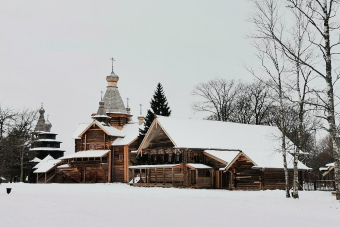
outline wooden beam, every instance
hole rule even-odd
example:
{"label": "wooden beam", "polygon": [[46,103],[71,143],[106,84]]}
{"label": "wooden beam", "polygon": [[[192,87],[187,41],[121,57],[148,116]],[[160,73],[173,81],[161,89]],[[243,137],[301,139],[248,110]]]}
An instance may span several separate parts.
{"label": "wooden beam", "polygon": [[111,150],[109,153],[108,168],[108,182],[111,182],[111,171],[112,165],[111,167],[112,163],[112,161]]}
{"label": "wooden beam", "polygon": [[83,150],[86,151],[87,147],[87,144],[86,146],[87,141],[86,132],[85,135],[85,146]]}
{"label": "wooden beam", "polygon": [[133,185],[135,182],[135,169],[132,169],[133,173]]}
{"label": "wooden beam", "polygon": [[127,182],[125,183],[129,182],[129,174],[128,169],[129,171],[128,167],[129,169],[129,152],[128,147],[129,147],[128,145],[124,145],[124,168],[123,166],[124,172],[124,182]]}

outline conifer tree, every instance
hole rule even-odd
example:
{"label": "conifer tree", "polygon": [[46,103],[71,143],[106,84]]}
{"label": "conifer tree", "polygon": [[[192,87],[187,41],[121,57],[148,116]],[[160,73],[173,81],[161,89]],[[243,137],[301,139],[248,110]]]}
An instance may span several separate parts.
{"label": "conifer tree", "polygon": [[168,107],[168,102],[166,97],[164,93],[163,86],[159,83],[158,83],[154,94],[152,99],[150,103],[151,109],[152,110],[148,109],[147,114],[144,120],[144,129],[140,129],[139,132],[139,143],[141,143],[150,127],[153,121],[156,117],[156,115],[165,116],[169,116],[171,115],[171,111],[169,105]]}

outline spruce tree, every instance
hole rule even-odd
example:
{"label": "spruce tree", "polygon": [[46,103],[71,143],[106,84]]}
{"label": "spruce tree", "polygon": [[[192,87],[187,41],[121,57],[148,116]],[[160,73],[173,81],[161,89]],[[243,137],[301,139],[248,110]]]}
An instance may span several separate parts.
{"label": "spruce tree", "polygon": [[158,83],[154,94],[152,99],[150,103],[151,109],[152,110],[148,109],[146,117],[144,119],[144,129],[140,129],[139,132],[139,143],[141,143],[150,127],[153,121],[156,117],[156,115],[165,116],[169,116],[171,115],[171,111],[169,105],[168,107],[168,102],[163,90],[161,83]]}

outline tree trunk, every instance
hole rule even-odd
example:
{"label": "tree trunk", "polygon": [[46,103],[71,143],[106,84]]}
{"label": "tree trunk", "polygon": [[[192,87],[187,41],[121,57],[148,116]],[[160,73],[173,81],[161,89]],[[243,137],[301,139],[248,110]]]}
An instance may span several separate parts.
{"label": "tree trunk", "polygon": [[23,182],[24,180],[24,148],[23,146],[21,151],[20,158],[21,160],[20,165],[20,182]]}
{"label": "tree trunk", "polygon": [[327,6],[327,2],[325,2],[324,8],[324,27],[325,51],[326,73],[325,80],[327,85],[328,109],[328,114],[327,119],[329,126],[329,132],[333,141],[333,154],[335,161],[335,168],[334,166],[335,173],[336,195],[336,200],[340,200],[340,175],[339,166],[340,168],[339,157],[340,150],[339,141],[339,135],[337,131],[335,122],[334,103],[334,94],[332,76],[332,68],[330,40],[330,36],[329,21],[330,17],[327,13],[328,8]]}
{"label": "tree trunk", "polygon": [[281,77],[279,74],[278,81],[278,90],[279,94],[280,110],[280,123],[282,138],[281,137],[282,142],[281,147],[282,150],[281,151],[283,156],[283,160],[285,179],[285,186],[286,198],[290,198],[289,187],[289,178],[287,164],[287,160],[286,155],[287,157],[286,144],[286,133],[284,119],[284,114],[283,95],[281,79]]}

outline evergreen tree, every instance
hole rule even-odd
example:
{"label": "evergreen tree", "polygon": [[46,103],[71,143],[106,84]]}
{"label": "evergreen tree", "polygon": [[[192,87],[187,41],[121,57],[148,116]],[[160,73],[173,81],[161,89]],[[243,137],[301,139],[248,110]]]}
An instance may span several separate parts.
{"label": "evergreen tree", "polygon": [[168,102],[163,90],[161,83],[158,83],[154,94],[152,100],[151,98],[150,106],[151,104],[151,109],[152,110],[148,109],[146,117],[144,119],[144,129],[140,129],[139,131],[139,135],[138,140],[139,138],[139,143],[141,143],[150,127],[153,121],[156,117],[156,115],[165,116],[169,116],[171,115],[171,111],[169,105],[168,107]]}

